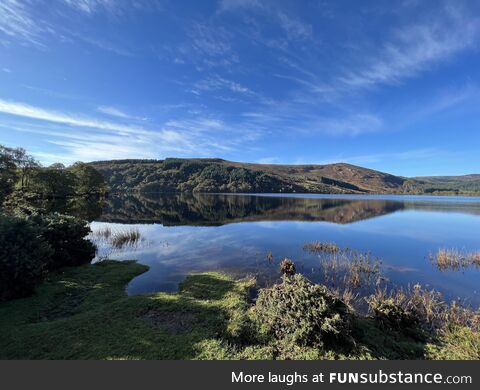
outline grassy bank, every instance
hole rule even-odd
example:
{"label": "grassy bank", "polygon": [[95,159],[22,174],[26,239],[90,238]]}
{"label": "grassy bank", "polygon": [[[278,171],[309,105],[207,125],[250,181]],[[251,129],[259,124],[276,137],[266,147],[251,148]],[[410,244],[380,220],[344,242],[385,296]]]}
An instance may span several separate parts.
{"label": "grassy bank", "polygon": [[0,304],[0,358],[7,359],[260,359],[320,359],[330,358],[373,359],[480,359],[480,335],[466,328],[454,328],[433,339],[423,339],[380,327],[371,318],[356,316],[351,334],[352,342],[350,348],[293,346],[259,333],[251,320],[251,305],[247,296],[253,280],[236,281],[223,274],[207,273],[189,276],[181,285],[178,294],[161,293],[127,297],[124,286],[134,277],[146,271],[148,267],[132,262],[108,262],[72,268],[53,276],[37,290],[34,296]]}

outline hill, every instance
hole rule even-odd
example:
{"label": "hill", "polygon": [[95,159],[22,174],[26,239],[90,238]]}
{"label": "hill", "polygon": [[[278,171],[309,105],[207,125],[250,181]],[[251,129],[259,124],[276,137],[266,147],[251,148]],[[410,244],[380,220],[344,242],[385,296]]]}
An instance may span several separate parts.
{"label": "hill", "polygon": [[286,165],[243,163],[211,158],[207,159],[190,159],[168,158],[164,160],[123,160],[101,161],[91,163],[104,177],[112,192],[120,192],[131,191],[145,193],[153,192],[218,193],[325,193],[340,194],[344,193],[357,194],[418,194],[475,193],[480,191],[480,175],[471,175],[459,177],[438,177],[406,178],[345,163],[321,165]]}
{"label": "hill", "polygon": [[168,158],[164,160],[124,160],[102,161],[91,163],[105,178],[112,191],[167,192],[196,192],[269,193],[399,193],[403,192],[406,179],[377,171],[343,163],[324,165],[273,165],[232,162],[220,159],[186,159]]}
{"label": "hill", "polygon": [[453,189],[461,193],[476,193],[480,192],[480,174],[468,174],[470,175],[456,176],[439,176],[419,177],[413,178],[419,182],[421,186],[427,187],[431,189],[435,189],[437,192],[441,192],[450,191]]}

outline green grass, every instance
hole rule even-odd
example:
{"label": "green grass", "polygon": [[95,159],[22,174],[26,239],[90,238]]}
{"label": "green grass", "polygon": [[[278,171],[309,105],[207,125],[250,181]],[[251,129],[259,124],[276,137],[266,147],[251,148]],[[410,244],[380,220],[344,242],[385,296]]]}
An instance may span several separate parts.
{"label": "green grass", "polygon": [[56,275],[39,287],[34,296],[0,304],[0,359],[287,359],[403,359],[407,358],[480,359],[480,342],[478,334],[466,329],[452,331],[434,342],[422,342],[398,333],[381,330],[370,318],[358,318],[354,331],[355,344],[351,350],[322,350],[314,348],[284,345],[279,341],[259,336],[249,314],[248,291],[255,281],[251,280],[236,281],[224,274],[208,273],[191,275],[181,284],[178,294],[160,293],[128,297],[125,293],[125,286],[134,277],[146,271],[147,267],[134,262],[105,262],[68,269]]}

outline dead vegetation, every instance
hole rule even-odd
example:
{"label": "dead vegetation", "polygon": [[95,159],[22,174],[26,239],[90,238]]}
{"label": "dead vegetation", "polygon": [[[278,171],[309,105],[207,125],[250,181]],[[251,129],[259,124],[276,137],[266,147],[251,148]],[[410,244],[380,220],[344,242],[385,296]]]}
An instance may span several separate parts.
{"label": "dead vegetation", "polygon": [[134,228],[126,230],[117,232],[112,235],[111,242],[112,246],[117,249],[120,249],[126,246],[133,246],[139,242],[141,238],[140,232],[139,232],[138,228]]}
{"label": "dead vegetation", "polygon": [[373,257],[368,253],[363,253],[347,248],[344,249],[333,243],[312,242],[314,243],[306,243],[303,248],[308,251],[317,255],[320,261],[320,268],[322,283],[337,294],[336,295],[350,305],[355,305],[367,292],[371,292],[380,286],[385,279],[381,273],[381,261]]}
{"label": "dead vegetation", "polygon": [[88,239],[93,242],[97,246],[98,250],[96,261],[101,261],[109,259],[114,253],[123,249],[136,249],[139,245],[145,241],[137,227],[117,227],[105,226],[93,230]]}
{"label": "dead vegetation", "polygon": [[379,289],[371,296],[367,299],[370,311],[382,326],[399,330],[416,330],[420,329],[430,332],[453,327],[466,327],[477,332],[480,330],[480,312],[472,310],[455,301],[449,304],[444,301],[442,295],[438,292],[434,290],[428,290],[423,288],[418,284],[411,287],[388,291],[385,289]]}
{"label": "dead vegetation", "polygon": [[322,242],[316,241],[315,242],[305,243],[303,249],[315,253],[323,252],[326,253],[334,254],[332,253],[337,253],[341,250],[340,249],[335,243]]}
{"label": "dead vegetation", "polygon": [[463,251],[456,249],[451,249],[441,248],[434,254],[430,254],[429,257],[430,261],[437,266],[438,269],[442,271],[449,270],[459,270],[464,269],[470,267],[480,267],[480,251],[470,252]]}

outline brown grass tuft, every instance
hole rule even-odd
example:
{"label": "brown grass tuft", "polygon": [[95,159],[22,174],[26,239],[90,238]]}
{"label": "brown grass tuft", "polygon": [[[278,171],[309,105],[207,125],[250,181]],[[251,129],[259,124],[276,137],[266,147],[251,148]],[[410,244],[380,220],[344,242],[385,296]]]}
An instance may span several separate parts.
{"label": "brown grass tuft", "polygon": [[321,242],[317,241],[315,242],[305,243],[303,247],[304,249],[314,253],[321,252],[332,253],[336,253],[340,251],[340,248],[335,243]]}
{"label": "brown grass tuft", "polygon": [[436,254],[430,254],[429,258],[432,263],[436,264],[439,270],[458,270],[470,267],[471,266],[480,267],[480,251],[474,252],[463,252],[459,250],[455,249],[448,249],[442,248],[438,250]]}

